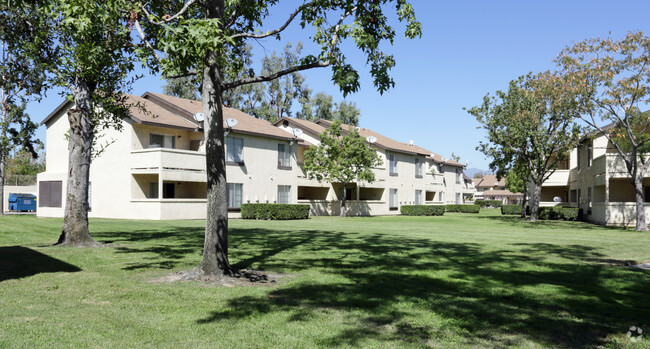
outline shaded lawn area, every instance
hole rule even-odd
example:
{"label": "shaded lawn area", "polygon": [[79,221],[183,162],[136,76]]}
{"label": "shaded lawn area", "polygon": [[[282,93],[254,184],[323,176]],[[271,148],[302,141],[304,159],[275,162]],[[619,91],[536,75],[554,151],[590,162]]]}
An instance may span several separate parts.
{"label": "shaded lawn area", "polygon": [[626,268],[620,266],[650,260],[650,234],[573,222],[524,222],[515,217],[501,217],[495,209],[477,215],[447,214],[441,217],[318,217],[305,221],[276,222],[231,220],[231,261],[235,266],[286,274],[277,283],[248,287],[215,287],[194,283],[155,284],[147,281],[196,266],[200,261],[203,238],[203,221],[149,221],[91,220],[92,235],[99,241],[110,242],[110,247],[94,249],[50,247],[60,232],[61,220],[19,216],[0,217],[0,307],[0,347],[46,346],[83,347],[331,347],[591,347],[650,348],[650,337],[634,343],[625,335],[631,325],[650,331],[650,271]]}

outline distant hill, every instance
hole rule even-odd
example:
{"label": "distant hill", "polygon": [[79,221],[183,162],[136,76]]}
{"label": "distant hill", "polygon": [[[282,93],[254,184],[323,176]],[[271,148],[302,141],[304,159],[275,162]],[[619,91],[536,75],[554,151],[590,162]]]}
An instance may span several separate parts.
{"label": "distant hill", "polygon": [[475,174],[480,172],[486,174],[492,174],[492,171],[476,168],[468,168],[466,169],[465,169],[464,173],[471,178],[473,178]]}

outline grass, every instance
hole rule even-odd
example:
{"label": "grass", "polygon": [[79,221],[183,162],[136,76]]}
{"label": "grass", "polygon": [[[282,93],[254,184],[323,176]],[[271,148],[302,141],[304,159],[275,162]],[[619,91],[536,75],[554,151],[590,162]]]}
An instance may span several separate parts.
{"label": "grass", "polygon": [[278,283],[247,287],[215,287],[193,282],[166,284],[148,282],[152,279],[197,266],[200,261],[204,229],[201,221],[149,221],[91,220],[91,233],[97,240],[111,243],[111,247],[91,249],[53,247],[61,227],[62,220],[19,216],[0,216],[0,347],[177,347],[246,348],[279,347],[303,348],[324,347],[573,347],[650,348],[650,335],[634,344],[626,336],[629,326],[638,326],[650,333],[650,271],[620,267],[624,264],[650,260],[650,234],[573,222],[524,222],[515,217],[502,217],[497,210],[486,210],[479,215],[449,214],[439,217],[316,217],[306,221],[230,221],[231,262],[241,268],[251,268],[286,274]]}

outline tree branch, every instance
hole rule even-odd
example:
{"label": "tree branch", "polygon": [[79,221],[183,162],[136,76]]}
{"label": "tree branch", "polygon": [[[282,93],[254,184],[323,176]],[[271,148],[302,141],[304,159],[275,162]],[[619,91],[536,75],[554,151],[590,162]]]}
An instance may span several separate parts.
{"label": "tree branch", "polygon": [[328,61],[318,62],[290,67],[285,69],[268,75],[258,76],[237,80],[223,85],[223,89],[226,90],[238,87],[239,86],[261,82],[265,82],[270,81],[289,74],[300,71],[315,68],[327,67],[332,64]]}
{"label": "tree branch", "polygon": [[[243,38],[249,38],[260,39],[275,35],[281,32],[286,29],[289,24],[294,20],[296,16],[306,8],[314,5],[314,2],[310,2],[304,4],[300,6],[290,15],[288,19],[281,27],[263,34],[245,33],[240,33],[230,36],[230,39]],[[233,17],[237,11],[234,11],[230,19],[230,23],[234,23],[234,19]]]}
{"label": "tree branch", "polygon": [[[158,25],[162,25],[172,21],[176,19],[182,15],[187,11],[190,6],[197,2],[197,0],[188,0],[184,5],[182,9],[177,13],[171,16],[164,16],[162,20],[157,22],[151,21],[152,24]],[[147,2],[143,7],[142,5],[142,10],[144,11],[148,18],[151,18],[151,14],[147,11],[146,7],[148,4]]]}

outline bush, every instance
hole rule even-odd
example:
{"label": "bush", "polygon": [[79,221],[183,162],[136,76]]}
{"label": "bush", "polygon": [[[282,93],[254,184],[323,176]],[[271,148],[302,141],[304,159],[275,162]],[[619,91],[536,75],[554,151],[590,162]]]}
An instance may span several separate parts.
{"label": "bush", "polygon": [[446,211],[449,212],[472,213],[479,213],[481,206],[479,205],[468,205],[458,204],[455,204],[451,205],[446,205]]}
{"label": "bush", "polygon": [[494,208],[498,208],[502,206],[502,201],[498,200],[490,200],[479,199],[475,200],[475,205],[478,205],[483,208],[493,207]]}
{"label": "bush", "polygon": [[[539,207],[538,215],[540,220],[561,220],[574,221],[582,219],[582,210],[574,207],[562,207],[557,206],[553,207]],[[526,214],[530,216],[530,208],[528,205],[526,208]],[[519,205],[518,213],[522,212]],[[504,213],[504,209],[502,207],[502,214],[508,214]],[[513,205],[503,205],[506,206],[515,206]]]}
{"label": "bush", "polygon": [[241,205],[241,215],[242,219],[282,220],[303,219],[308,219],[309,217],[310,205],[306,204],[285,204],[263,203],[248,203]]}
{"label": "bush", "polygon": [[444,214],[445,209],[445,205],[404,205],[400,207],[400,211],[402,215],[413,216],[440,216]]}
{"label": "bush", "polygon": [[504,215],[520,215],[522,210],[522,209],[521,205],[512,205],[508,204],[510,205],[502,205],[501,208],[501,214]]}

